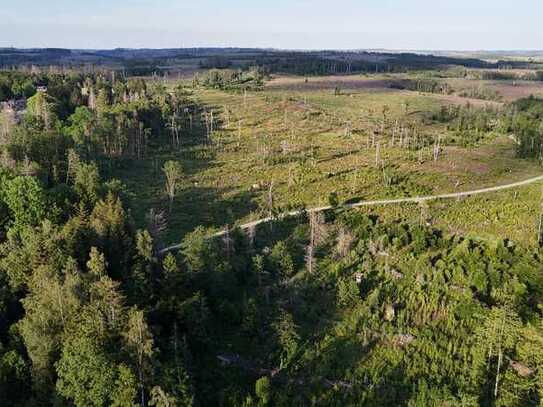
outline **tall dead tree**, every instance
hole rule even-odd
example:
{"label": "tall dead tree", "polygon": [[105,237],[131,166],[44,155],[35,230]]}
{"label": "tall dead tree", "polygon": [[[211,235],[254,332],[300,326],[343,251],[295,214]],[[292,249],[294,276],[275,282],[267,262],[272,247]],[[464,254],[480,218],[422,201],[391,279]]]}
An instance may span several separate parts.
{"label": "tall dead tree", "polygon": [[315,261],[314,257],[315,247],[317,245],[321,242],[324,237],[325,231],[323,227],[324,221],[324,215],[320,212],[313,212],[315,211],[309,213],[309,225],[310,227],[309,242],[306,248],[306,258],[305,256],[307,270],[311,275],[314,271]]}
{"label": "tall dead tree", "polygon": [[273,207],[274,203],[273,196],[273,189],[274,183],[273,179],[270,183],[267,196],[267,202],[268,214],[270,218],[273,216]]}
{"label": "tall dead tree", "polygon": [[231,236],[230,226],[227,224],[225,228],[225,233],[222,240],[223,240],[225,250],[227,258],[230,258],[233,252],[234,244],[233,238]]}
{"label": "tall dead tree", "polygon": [[230,109],[229,111],[228,107],[224,106],[226,126],[226,128],[229,128],[230,126]]}
{"label": "tall dead tree", "polygon": [[174,161],[168,161],[163,165],[163,170],[166,180],[166,192],[169,198],[169,212],[171,213],[173,203],[177,190],[178,186],[182,179],[183,171],[181,166],[178,162]]}
{"label": "tall dead tree", "polygon": [[211,130],[210,117],[206,110],[205,109],[202,113],[202,121],[204,122],[206,131],[206,137],[208,144],[211,140]]}
{"label": "tall dead tree", "polygon": [[241,144],[242,126],[242,121],[243,120],[239,119],[238,124],[238,146],[239,148]]}
{"label": "tall dead tree", "polygon": [[254,247],[256,236],[256,227],[255,225],[251,225],[246,229],[246,233],[249,249],[253,251]]}
{"label": "tall dead tree", "polygon": [[429,206],[427,201],[422,199],[419,203],[420,215],[420,225],[423,226],[427,225],[428,221],[428,214]]}
{"label": "tall dead tree", "polygon": [[538,242],[539,246],[543,246],[543,193],[542,196],[540,204],[539,224],[538,227]]}
{"label": "tall dead tree", "polygon": [[0,113],[0,145],[9,143],[9,141],[14,123],[15,123],[15,113],[12,108],[6,107]]}
{"label": "tall dead tree", "polygon": [[382,109],[382,113],[383,117],[381,128],[381,136],[383,137],[385,134],[386,127],[387,123],[387,115],[390,109],[387,105],[384,105]]}
{"label": "tall dead tree", "polygon": [[169,121],[167,125],[170,131],[172,138],[172,146],[177,147],[180,145],[179,131],[179,127],[177,122],[177,118],[176,114],[172,114],[174,115],[170,116]]}
{"label": "tall dead tree", "polygon": [[[273,219],[274,215],[274,206],[273,189],[274,183],[273,179],[270,183],[267,195],[266,203],[267,207],[268,215],[270,219]],[[268,222],[268,223],[270,231],[270,235],[273,231],[273,223],[272,221]]]}
{"label": "tall dead tree", "polygon": [[349,122],[348,121],[345,125],[344,132],[344,136],[347,137],[351,137],[352,135],[352,124]]}
{"label": "tall dead tree", "polygon": [[213,109],[210,114],[210,135],[213,135],[214,131],[214,114]]}
{"label": "tall dead tree", "polygon": [[344,227],[341,227],[336,238],[336,242],[335,251],[336,256],[341,259],[347,256],[355,240],[354,236]]}
{"label": "tall dead tree", "polygon": [[438,161],[440,153],[441,153],[441,135],[440,135],[435,139],[433,149],[433,155],[434,161]]}
{"label": "tall dead tree", "polygon": [[379,140],[376,145],[375,152],[375,164],[378,168],[381,161],[381,143]]}
{"label": "tall dead tree", "polygon": [[315,212],[310,212],[309,218],[310,228],[309,244],[306,248],[306,258],[305,256],[307,271],[308,269],[309,274],[313,274],[314,264],[314,258],[315,236],[315,224],[316,220],[315,219],[316,215]]}

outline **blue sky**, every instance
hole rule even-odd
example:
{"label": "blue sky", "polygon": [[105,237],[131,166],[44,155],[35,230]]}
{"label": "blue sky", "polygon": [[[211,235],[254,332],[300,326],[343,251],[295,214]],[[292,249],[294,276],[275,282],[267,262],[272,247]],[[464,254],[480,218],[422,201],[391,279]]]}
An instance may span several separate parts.
{"label": "blue sky", "polygon": [[220,46],[268,47],[298,49],[351,49],[374,48],[401,49],[466,50],[543,49],[543,0],[433,0],[203,0],[0,0],[0,46],[85,48],[146,47],[162,48],[169,47]]}

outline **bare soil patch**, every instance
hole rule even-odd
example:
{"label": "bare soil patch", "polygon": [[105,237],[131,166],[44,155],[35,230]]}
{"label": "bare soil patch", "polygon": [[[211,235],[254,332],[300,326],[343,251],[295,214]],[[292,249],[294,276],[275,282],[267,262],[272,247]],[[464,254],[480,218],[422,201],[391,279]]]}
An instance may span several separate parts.
{"label": "bare soil patch", "polygon": [[469,105],[482,108],[490,106],[495,108],[503,106],[503,102],[492,101],[472,98],[468,98],[455,95],[428,94],[428,95],[445,102],[457,105]]}
{"label": "bare soil patch", "polygon": [[353,76],[327,76],[325,77],[309,78],[297,77],[276,77],[267,83],[266,87],[271,90],[309,91],[312,90],[332,90],[336,88],[354,90],[389,89],[393,80],[381,79],[375,79]]}
{"label": "bare soil patch", "polygon": [[488,87],[495,89],[503,96],[506,101],[513,101],[522,98],[528,97],[532,95],[537,96],[543,95],[543,83],[539,82],[523,82],[509,83],[511,82],[504,83],[494,82]]}

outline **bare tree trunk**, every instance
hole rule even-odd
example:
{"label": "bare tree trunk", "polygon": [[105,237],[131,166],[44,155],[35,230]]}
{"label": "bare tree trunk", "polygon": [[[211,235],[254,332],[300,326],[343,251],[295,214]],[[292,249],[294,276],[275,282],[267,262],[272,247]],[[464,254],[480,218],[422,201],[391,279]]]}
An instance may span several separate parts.
{"label": "bare tree trunk", "polygon": [[238,122],[238,147],[240,147],[241,143],[241,129],[242,121],[241,118]]}
{"label": "bare tree trunk", "polygon": [[226,128],[229,128],[230,126],[230,113],[229,109],[225,106],[224,107],[226,119]]}
{"label": "bare tree trunk", "polygon": [[211,111],[210,118],[210,134],[212,135],[214,132],[214,115],[213,111]]}
{"label": "bare tree trunk", "polygon": [[228,259],[231,257],[232,251],[232,240],[230,234],[230,226],[228,225],[226,225],[225,234],[223,240],[224,241],[226,254]]}
{"label": "bare tree trunk", "polygon": [[441,137],[440,134],[434,144],[433,157],[434,155],[434,161],[436,161],[440,158],[439,157],[441,150]]}
{"label": "bare tree trunk", "polygon": [[538,231],[538,242],[541,247],[543,244],[543,197],[542,195],[541,204],[540,215]]}
{"label": "bare tree trunk", "polygon": [[253,250],[256,236],[256,226],[252,225],[247,229],[247,234],[248,242],[250,250]]}
{"label": "bare tree trunk", "polygon": [[269,187],[268,194],[268,203],[269,217],[271,218],[273,214],[273,187],[274,183],[273,180],[272,180]]}
{"label": "bare tree trunk", "polygon": [[313,269],[314,257],[313,259],[315,240],[316,216],[315,212],[310,212],[309,216],[310,226],[310,233],[309,244],[306,249],[306,263],[309,274],[313,274]]}
{"label": "bare tree trunk", "polygon": [[503,357],[502,342],[502,338],[504,333],[505,325],[506,314],[505,313],[506,311],[504,310],[503,318],[502,319],[502,323],[499,335],[498,350],[498,360],[494,392],[494,397],[497,398],[498,394],[499,387],[499,383],[500,371]]}

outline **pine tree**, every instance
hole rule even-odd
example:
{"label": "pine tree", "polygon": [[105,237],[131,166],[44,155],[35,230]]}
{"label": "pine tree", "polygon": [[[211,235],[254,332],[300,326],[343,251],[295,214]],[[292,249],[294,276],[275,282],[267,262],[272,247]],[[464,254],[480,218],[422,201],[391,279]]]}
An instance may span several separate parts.
{"label": "pine tree", "polygon": [[152,362],[152,357],[154,352],[153,347],[154,342],[143,313],[135,308],[131,308],[128,313],[128,320],[127,329],[123,334],[127,348],[131,356],[136,369],[140,391],[140,398],[141,406],[145,407],[146,403],[145,392],[147,376],[150,370]]}

